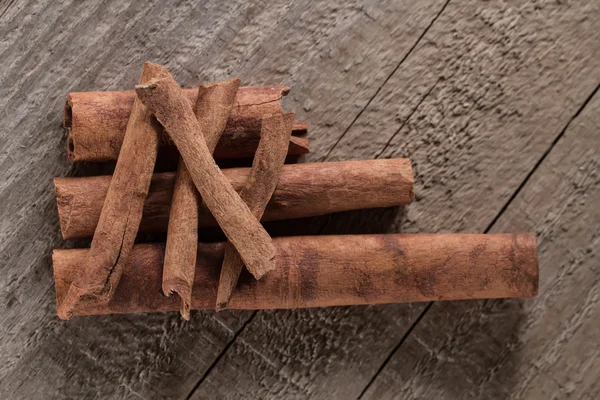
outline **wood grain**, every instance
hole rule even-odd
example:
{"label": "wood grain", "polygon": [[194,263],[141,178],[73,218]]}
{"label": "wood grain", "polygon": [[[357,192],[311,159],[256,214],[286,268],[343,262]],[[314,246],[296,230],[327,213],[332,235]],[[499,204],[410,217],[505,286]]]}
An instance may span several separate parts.
{"label": "wood grain", "polygon": [[[391,231],[426,232],[482,232],[598,82],[598,2],[451,2],[435,20],[445,1],[402,2],[274,1],[267,8],[259,1],[205,2],[180,1],[175,5],[154,1],[62,2],[15,0],[0,18],[0,66],[3,72],[0,101],[5,114],[0,135],[0,254],[3,331],[0,335],[0,397],[46,398],[186,398],[249,316],[249,312],[196,312],[186,325],[176,313],[76,318],[65,325],[55,317],[54,288],[49,253],[64,244],[60,237],[52,178],[89,171],[66,161],[61,112],[67,92],[121,90],[137,83],[140,65],[147,60],[165,63],[184,87],[240,76],[245,85],[287,85],[294,88],[282,103],[311,125],[311,161],[322,160],[343,135],[331,159],[363,159],[375,157],[391,141],[383,157],[411,157],[416,163],[417,201],[403,212],[368,211],[299,222],[293,228],[312,234],[320,232],[355,233]],[[259,312],[196,390],[196,397],[356,398],[423,308],[422,304]],[[549,356],[542,365],[540,385],[553,389],[549,376],[563,384],[567,373],[586,372],[575,392],[589,388],[590,398],[599,397],[589,381],[598,375],[585,368],[566,368]],[[569,215],[569,231],[552,239],[560,254],[574,232],[588,232],[580,215]],[[595,353],[575,351],[581,340],[553,344],[566,361],[588,360]],[[552,205],[536,230],[560,232]],[[483,342],[473,341],[468,356],[484,357],[488,352]],[[593,258],[581,242],[583,252],[569,253],[577,263]],[[515,360],[510,358],[512,346],[504,352],[512,364],[534,338],[524,338]],[[585,197],[586,186],[580,188],[573,205]],[[546,341],[549,333],[540,329],[538,340]],[[551,172],[564,185],[571,181]],[[549,247],[542,239],[542,258]],[[529,397],[545,399],[549,396],[535,393]],[[589,234],[580,239],[592,243]]]}
{"label": "wood grain", "polygon": [[[270,221],[314,216],[363,208],[390,207],[409,204],[413,199],[413,175],[409,159],[388,159],[321,163],[292,164],[283,166],[280,180],[263,216],[262,221]],[[95,229],[110,180],[110,176],[99,176],[80,178],[54,178],[61,229],[64,239],[70,239],[91,236]],[[151,184],[149,194],[144,207],[144,215],[139,232],[166,232],[171,205],[175,174],[169,172],[155,174]],[[250,168],[222,170],[237,192],[241,190],[248,180]],[[216,222],[204,205],[199,212],[200,226],[215,226]]]}
{"label": "wood grain", "polygon": [[[529,297],[537,295],[538,269],[535,234],[479,235],[448,235],[356,235],[287,237],[273,239],[277,250],[276,268],[260,280],[245,279],[234,293],[229,304],[231,309],[255,309],[296,308],[438,300],[447,300],[510,297]],[[98,308],[84,308],[81,315],[179,310],[179,302],[160,294],[162,262],[164,255],[164,245],[147,244],[137,246],[135,253],[131,255],[123,278],[112,301],[108,304],[98,304]],[[205,244],[199,243],[192,303],[192,309],[214,308],[219,277],[219,268],[223,259],[224,244]],[[59,250],[53,252],[53,266],[56,283],[57,303],[60,308],[66,291],[87,253],[86,249]]]}
{"label": "wood grain", "polygon": [[[407,208],[407,213],[385,225],[391,232],[483,232],[499,212],[574,114],[597,85],[600,69],[591,55],[600,51],[598,31],[594,29],[589,15],[600,15],[597,4],[590,2],[573,5],[545,3],[539,10],[531,3],[484,4],[476,2],[450,2],[439,18],[325,160],[408,156],[414,164],[416,201]],[[357,398],[426,306],[415,304],[335,310],[310,310],[295,312],[259,312],[203,382],[193,398],[206,398],[223,396],[242,397]],[[339,226],[359,232],[368,229],[367,217],[355,216],[356,220],[326,226],[322,232],[339,232]],[[232,390],[225,384],[234,378],[239,382]]]}
{"label": "wood grain", "polygon": [[513,229],[535,230],[539,235],[541,275],[539,297],[524,302],[498,301],[449,304],[435,304],[375,381],[365,397],[369,399],[416,398],[415,393],[427,398],[448,397],[480,397],[484,392],[486,398],[499,399],[541,398],[596,398],[600,393],[598,378],[600,343],[592,338],[600,337],[598,294],[599,290],[600,194],[600,96],[597,92],[592,100],[578,117],[570,123],[566,132],[490,231],[497,232]]}

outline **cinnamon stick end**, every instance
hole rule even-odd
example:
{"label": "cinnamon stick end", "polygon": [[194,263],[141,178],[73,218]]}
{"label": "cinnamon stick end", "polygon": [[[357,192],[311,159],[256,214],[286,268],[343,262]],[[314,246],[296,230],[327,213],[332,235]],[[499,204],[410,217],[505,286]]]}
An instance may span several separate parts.
{"label": "cinnamon stick end", "polygon": [[97,306],[99,304],[107,304],[111,298],[111,284],[109,281],[106,286],[81,287],[77,286],[72,282],[67,293],[67,294],[59,305],[57,301],[57,314],[60,320],[70,320],[73,315],[80,314],[80,311],[88,308]]}
{"label": "cinnamon stick end", "polygon": [[408,203],[412,203],[413,202],[415,198],[414,185],[414,171],[412,167],[412,163],[409,158],[409,160],[407,160],[408,168],[406,169],[407,173],[408,181],[410,182],[410,186],[408,196],[409,194],[409,199]]}
{"label": "cinnamon stick end", "polygon": [[68,94],[67,99],[67,100],[63,109],[63,127],[68,129],[72,127],[72,120],[73,116],[72,105],[72,99],[70,94]]}
{"label": "cinnamon stick end", "polygon": [[181,304],[180,313],[183,318],[188,321],[190,320],[191,301],[192,295],[192,283],[187,283],[180,279],[170,280],[163,281],[162,288],[163,294],[168,297],[176,293],[181,299]]}
{"label": "cinnamon stick end", "polygon": [[184,320],[189,321],[190,319],[190,302],[185,301],[182,297],[182,300],[180,313]]}
{"label": "cinnamon stick end", "polygon": [[70,134],[71,133],[68,133],[67,142],[67,158],[72,161],[75,161],[75,144],[73,139]]}
{"label": "cinnamon stick end", "polygon": [[64,178],[54,178],[53,182],[55,189],[60,228],[61,234],[64,240],[71,239],[67,234],[69,227],[71,219],[71,206],[72,208],[71,199],[69,196],[62,193],[62,187],[61,182]]}
{"label": "cinnamon stick end", "polygon": [[73,314],[73,310],[67,308],[66,309],[64,301],[59,307],[57,304],[57,315],[60,320],[70,320]]}
{"label": "cinnamon stick end", "polygon": [[61,304],[57,304],[57,314],[60,320],[70,320],[82,298],[86,295],[86,291],[83,289],[71,284],[67,296],[63,300]]}
{"label": "cinnamon stick end", "polygon": [[[227,87],[233,85],[237,86],[234,95],[237,94],[237,90],[241,84],[241,79],[239,78],[230,78],[226,80],[218,82],[204,84],[202,85],[201,86],[199,90],[205,89],[204,90],[214,87]],[[233,103],[233,101],[230,102]]]}
{"label": "cinnamon stick end", "polygon": [[75,142],[73,136],[71,132],[73,123],[73,104],[71,94],[67,95],[67,100],[63,109],[63,127],[65,128],[67,135],[67,156],[70,161],[76,161]]}
{"label": "cinnamon stick end", "polygon": [[259,280],[266,274],[271,271],[275,269],[276,267],[274,248],[272,253],[271,251],[271,257],[267,263],[254,264],[250,269],[246,263],[247,270],[253,275],[255,279]]}
{"label": "cinnamon stick end", "polygon": [[524,287],[523,291],[524,293],[523,297],[535,297],[538,295],[539,287],[539,263],[536,234],[533,232],[526,232],[528,233],[514,234],[514,240],[517,245],[516,258],[520,263],[519,265],[524,266],[522,276],[518,281],[522,283]]}
{"label": "cinnamon stick end", "polygon": [[[135,86],[135,90],[138,97],[147,107],[151,108],[150,106],[157,101],[157,97],[154,93],[162,89],[160,84],[166,79],[162,76],[157,77],[153,77],[149,79],[142,83]],[[173,82],[167,81],[167,85]]]}
{"label": "cinnamon stick end", "polygon": [[135,86],[135,90],[138,96],[138,97],[142,98],[141,94],[146,96],[153,90],[157,88],[157,83],[158,79],[152,78],[154,79],[150,79],[147,83],[138,85]]}

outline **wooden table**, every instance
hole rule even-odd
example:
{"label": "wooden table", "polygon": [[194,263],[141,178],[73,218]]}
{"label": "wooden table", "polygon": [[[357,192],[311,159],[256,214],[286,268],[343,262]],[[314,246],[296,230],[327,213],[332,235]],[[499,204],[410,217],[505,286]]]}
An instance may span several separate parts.
{"label": "wooden table", "polygon": [[[3,115],[0,133],[0,260],[1,266],[0,399],[97,398],[314,398],[318,399],[455,398],[567,398],[595,399],[600,397],[600,97],[600,3],[594,0],[575,2],[384,1],[377,7],[370,2],[320,1],[209,1],[149,2],[123,0],[102,2],[0,1],[0,102]],[[416,171],[416,201],[404,210],[370,210],[297,222],[292,229],[298,233],[415,232],[537,232],[541,273],[539,297],[531,300],[497,300],[264,312],[195,312],[188,324],[177,313],[76,318],[67,323],[56,318],[50,255],[53,248],[71,246],[60,238],[51,178],[75,174],[82,168],[66,161],[61,111],[67,92],[132,88],[146,59],[165,64],[184,87],[237,75],[246,85],[283,84],[293,88],[284,105],[310,124],[311,153],[306,161],[411,157]]]}

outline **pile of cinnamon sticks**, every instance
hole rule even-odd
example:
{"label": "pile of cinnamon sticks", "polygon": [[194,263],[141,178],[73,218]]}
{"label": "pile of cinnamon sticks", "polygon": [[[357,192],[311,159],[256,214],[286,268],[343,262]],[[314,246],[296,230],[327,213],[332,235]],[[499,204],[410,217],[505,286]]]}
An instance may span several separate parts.
{"label": "pile of cinnamon sticks", "polygon": [[[285,165],[286,156],[309,152],[307,123],[295,121],[294,113],[284,113],[279,100],[289,92],[287,87],[241,87],[239,78],[200,86],[198,90],[182,89],[164,67],[146,62],[136,91],[70,93],[65,108],[69,158],[75,161],[117,161],[113,175],[54,179],[61,230],[65,239],[92,237],[90,249],[56,249],[53,254],[58,316],[64,320],[79,315],[179,310],[185,319],[190,319],[190,309],[269,309],[418,301],[535,296],[538,285],[538,268],[535,236],[529,233],[498,235],[406,235],[394,234],[315,236],[271,238],[260,221],[300,218],[356,209],[401,206],[413,200],[413,173],[408,159],[394,159]],[[198,243],[198,229],[218,225],[228,239],[227,243]],[[166,243],[133,244],[140,232],[167,232]],[[214,160],[253,157],[252,167],[221,169]],[[153,173],[157,159],[178,159],[177,172]]]}

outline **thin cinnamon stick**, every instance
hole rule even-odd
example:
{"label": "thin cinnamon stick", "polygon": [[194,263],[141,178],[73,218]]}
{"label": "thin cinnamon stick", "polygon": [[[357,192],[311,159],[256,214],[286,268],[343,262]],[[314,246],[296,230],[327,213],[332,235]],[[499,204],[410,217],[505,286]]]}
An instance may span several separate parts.
{"label": "thin cinnamon stick", "polygon": [[136,86],[136,94],[161,123],[176,145],[205,204],[217,221],[227,237],[235,246],[248,268],[267,271],[273,269],[275,253],[271,238],[254,216],[216,164],[202,136],[202,131],[189,102],[171,75],[163,68],[166,77],[151,80],[145,84]]}
{"label": "thin cinnamon stick", "polygon": [[[107,302],[111,299],[119,281],[126,261],[135,239],[142,216],[143,206],[150,184],[158,150],[159,126],[138,98],[133,104],[123,144],[101,213],[93,238],[90,251],[82,262],[82,266],[72,284],[65,299],[58,311],[61,318],[68,319],[80,307],[85,307],[85,303],[98,301]],[[153,78],[162,75],[163,71],[152,64],[145,62],[140,80],[141,85]]]}
{"label": "thin cinnamon stick", "polygon": [[[103,162],[116,160],[123,142],[125,131],[135,96],[135,91],[112,92],[75,92],[69,93],[64,109],[64,125],[68,132],[67,147],[68,157],[74,161],[90,161]],[[264,87],[240,87],[236,97],[236,103],[228,120],[224,133],[214,152],[215,158],[219,159],[252,157],[258,144],[260,129],[260,120],[263,115],[281,113],[280,99],[289,92],[289,88],[282,86],[266,86]],[[307,135],[307,125],[304,121],[295,124],[288,151],[290,155],[306,154],[309,150]],[[173,151],[174,145],[166,133],[161,130],[161,153],[168,157],[177,153]],[[198,89],[182,89],[191,104],[195,104],[198,94]]]}
{"label": "thin cinnamon stick", "polygon": [[[176,292],[181,298],[181,314],[185,320],[190,320],[190,306],[194,276],[198,236],[198,214],[200,198],[184,162],[180,159],[179,161],[169,219],[163,273],[162,290],[168,296]],[[202,85],[198,92],[198,97],[194,107],[194,111],[202,130],[206,144],[210,152],[213,152],[227,123],[228,118],[234,105],[237,92],[241,81],[237,78],[210,85]]]}
{"label": "thin cinnamon stick", "polygon": [[[286,145],[289,139],[295,114],[290,113],[285,115],[279,114],[263,118],[261,129],[261,139],[253,161],[248,180],[240,192],[240,196],[247,204],[257,220],[261,219],[266,206],[272,195],[279,180],[286,155]],[[221,270],[218,290],[216,307],[217,311],[226,308],[228,302],[241,274],[244,264],[238,253],[230,242],[226,243],[224,254],[224,259]],[[250,271],[259,280],[262,276],[261,271]]]}
{"label": "thin cinnamon stick", "polygon": [[[401,234],[291,237],[274,238],[273,242],[277,250],[276,269],[259,281],[244,273],[228,305],[232,309],[261,309],[292,308],[490,298],[531,297],[538,293],[538,264],[535,235],[531,233],[478,235],[470,234],[406,235]],[[78,315],[143,312],[172,311],[179,310],[178,301],[159,294],[164,244],[143,244],[135,246],[130,256],[120,284],[111,302],[80,311]],[[199,243],[192,309],[210,309],[215,305],[220,266],[223,258],[224,243],[213,244]],[[53,257],[57,302],[59,307],[86,254],[86,249],[54,250]]]}
{"label": "thin cinnamon stick", "polygon": [[[413,173],[409,159],[382,159],[373,160],[293,164],[284,164],[279,182],[262,218],[263,221],[269,221],[316,216],[331,213],[365,208],[388,207],[409,204],[413,198]],[[77,177],[54,178],[61,231],[64,239],[71,239],[91,236],[95,230],[111,176]],[[154,174],[146,202],[140,232],[146,233],[159,233],[167,231],[167,227],[175,177],[174,172]],[[239,191],[247,181],[250,168],[223,169],[224,175],[229,179],[235,189]],[[216,222],[205,207],[201,207],[199,214],[199,223],[200,227],[215,226]]]}

